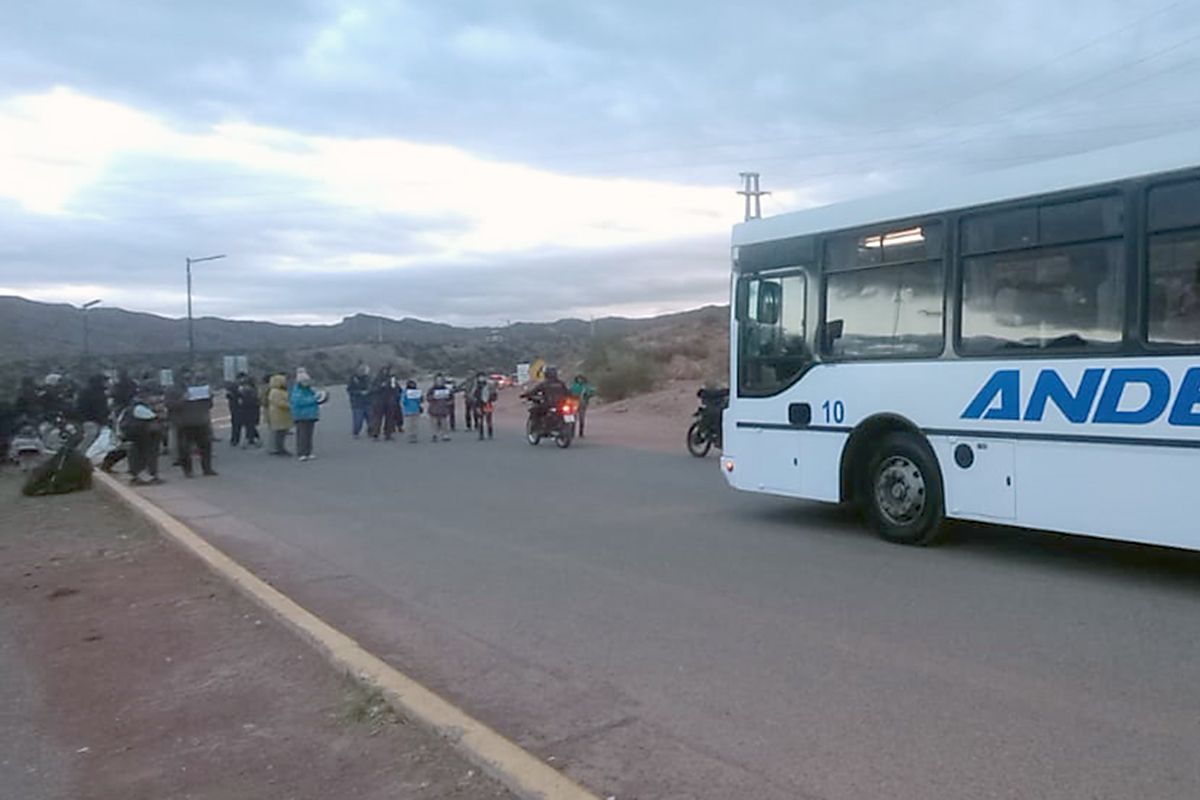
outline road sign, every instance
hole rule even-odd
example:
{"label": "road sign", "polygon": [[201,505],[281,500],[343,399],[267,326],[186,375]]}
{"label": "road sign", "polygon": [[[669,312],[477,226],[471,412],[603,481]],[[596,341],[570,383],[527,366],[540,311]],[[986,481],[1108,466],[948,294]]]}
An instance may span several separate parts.
{"label": "road sign", "polygon": [[544,380],[544,372],[547,365],[544,359],[538,357],[530,366],[530,379],[537,382]]}

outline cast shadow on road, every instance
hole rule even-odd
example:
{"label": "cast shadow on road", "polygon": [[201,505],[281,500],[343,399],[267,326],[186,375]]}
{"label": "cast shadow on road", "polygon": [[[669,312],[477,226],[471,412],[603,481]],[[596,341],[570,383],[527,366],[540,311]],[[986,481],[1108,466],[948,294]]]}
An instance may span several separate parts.
{"label": "cast shadow on road", "polygon": [[953,555],[971,555],[1071,573],[1084,573],[1159,585],[1176,584],[1181,588],[1200,589],[1200,552],[1110,540],[1092,537],[969,522],[954,521],[949,524],[941,548]]}
{"label": "cast shadow on road", "polygon": [[[1087,574],[1162,586],[1174,584],[1181,588],[1200,590],[1200,553],[1172,548],[1108,540],[1099,538],[955,520],[947,523],[942,540],[931,548],[931,556],[956,560],[985,559],[1033,569],[1059,571],[1065,574]],[[878,540],[856,511],[846,506],[795,501],[776,504],[750,512],[757,521],[790,537],[851,539],[858,543],[871,540],[880,547],[902,547]]]}

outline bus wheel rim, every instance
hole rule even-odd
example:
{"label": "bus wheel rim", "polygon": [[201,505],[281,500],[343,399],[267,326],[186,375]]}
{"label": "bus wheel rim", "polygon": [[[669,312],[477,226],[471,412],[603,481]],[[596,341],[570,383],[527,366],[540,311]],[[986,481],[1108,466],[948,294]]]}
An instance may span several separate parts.
{"label": "bus wheel rim", "polygon": [[887,458],[880,464],[875,481],[875,492],[876,504],[883,516],[893,524],[906,525],[920,518],[926,504],[926,487],[924,477],[919,467],[911,460],[903,456],[894,455]]}

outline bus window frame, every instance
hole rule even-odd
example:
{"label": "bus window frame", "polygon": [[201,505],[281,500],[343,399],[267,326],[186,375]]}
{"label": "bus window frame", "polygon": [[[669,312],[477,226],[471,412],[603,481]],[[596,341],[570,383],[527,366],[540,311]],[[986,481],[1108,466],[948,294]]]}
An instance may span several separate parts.
{"label": "bus window frame", "polygon": [[[1134,353],[1138,348],[1135,322],[1131,322],[1131,308],[1139,312],[1146,292],[1130,293],[1131,273],[1140,274],[1142,266],[1135,254],[1139,241],[1144,241],[1144,215],[1134,202],[1127,185],[1118,183],[1091,187],[1081,190],[1026,197],[989,205],[959,209],[954,215],[955,284],[953,288],[955,304],[952,339],[953,353],[957,358],[967,360],[1022,360],[1092,358]],[[1121,304],[1121,340],[1110,346],[1061,347],[1049,348],[1016,348],[1010,351],[999,350],[988,353],[975,353],[964,350],[962,331],[965,290],[965,263],[968,259],[1010,253],[1037,251],[1106,242],[1121,242],[1123,272],[1118,281],[1122,291]],[[1122,233],[1115,235],[1058,241],[1048,244],[1041,244],[1041,215],[1037,214],[1037,243],[1031,246],[964,253],[965,223],[976,217],[1000,212],[1097,199],[1104,197],[1119,197],[1123,203],[1124,223]]]}
{"label": "bus window frame", "polygon": [[[815,342],[814,326],[808,318],[813,305],[812,289],[820,277],[816,263],[780,267],[773,267],[735,273],[733,301],[731,316],[736,325],[737,337],[731,349],[733,392],[735,397],[753,399],[776,397],[794,386],[821,361]],[[805,295],[805,341],[811,356],[808,361],[789,382],[772,390],[748,390],[743,387],[742,376],[743,361],[742,352],[742,325],[744,321],[740,313],[743,302],[743,294],[751,281],[767,279],[792,277],[799,275],[804,279]]]}
{"label": "bus window frame", "polygon": [[[947,354],[949,342],[948,318],[953,264],[951,242],[957,243],[951,227],[953,220],[951,214],[935,214],[828,232],[817,237],[816,246],[818,285],[818,332],[814,351],[819,362],[829,363],[917,362],[943,359]],[[824,332],[828,323],[827,309],[828,276],[863,270],[874,270],[925,263],[941,260],[942,285],[941,346],[937,352],[918,355],[854,356],[836,355],[827,350]],[[830,269],[826,261],[828,240],[850,236],[879,235],[891,231],[925,226],[936,223],[942,226],[942,237],[940,257],[901,261],[885,261],[875,264]]]}
{"label": "bus window frame", "polygon": [[1200,237],[1200,224],[1188,226],[1163,228],[1157,230],[1151,229],[1150,212],[1150,194],[1155,189],[1178,184],[1200,182],[1200,171],[1190,171],[1183,174],[1158,179],[1141,181],[1135,191],[1139,209],[1137,249],[1137,271],[1138,313],[1134,328],[1135,341],[1139,351],[1146,354],[1172,356],[1200,355],[1200,343],[1184,343],[1154,342],[1149,337],[1150,315],[1150,250],[1152,238],[1157,235],[1165,235],[1195,230]]}

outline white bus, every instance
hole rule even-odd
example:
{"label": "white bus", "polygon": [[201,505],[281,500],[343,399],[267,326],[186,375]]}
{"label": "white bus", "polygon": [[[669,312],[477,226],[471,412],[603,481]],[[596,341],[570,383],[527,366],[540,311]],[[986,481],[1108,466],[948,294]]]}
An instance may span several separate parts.
{"label": "white bus", "polygon": [[930,544],[947,516],[1200,550],[1200,148],[1198,135],[1063,158],[950,185],[747,221],[734,228],[730,403],[724,418],[722,471],[735,489],[858,505],[886,540]]}

